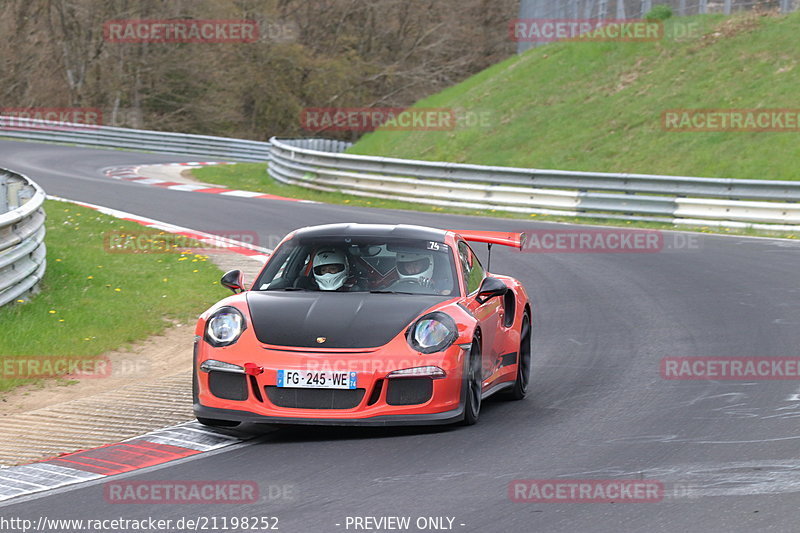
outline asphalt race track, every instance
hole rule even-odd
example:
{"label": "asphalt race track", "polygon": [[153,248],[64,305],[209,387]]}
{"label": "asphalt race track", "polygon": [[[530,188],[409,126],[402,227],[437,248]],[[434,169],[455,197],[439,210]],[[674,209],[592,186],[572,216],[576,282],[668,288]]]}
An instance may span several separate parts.
{"label": "asphalt race track", "polygon": [[[455,531],[522,532],[547,531],[797,531],[800,484],[800,384],[797,380],[747,381],[663,380],[659,371],[661,358],[687,356],[752,357],[800,356],[800,243],[739,237],[698,235],[692,249],[666,249],[659,253],[522,253],[495,247],[491,270],[512,275],[523,281],[534,303],[533,373],[530,395],[523,402],[486,401],[477,426],[433,429],[272,429],[241,445],[114,478],[129,480],[249,480],[259,482],[264,502],[253,505],[111,505],[104,500],[102,483],[89,483],[8,503],[0,508],[0,516],[28,518],[155,518],[277,516],[283,532],[346,531],[347,517],[388,516],[453,517]],[[111,165],[187,161],[195,158],[1,141],[0,165],[31,176],[50,194],[101,205],[207,232],[257,230],[265,241],[302,226],[335,222],[413,223],[447,228],[519,231],[554,227],[534,222],[249,199],[172,191],[109,179],[100,170]],[[663,501],[647,503],[518,503],[510,501],[507,487],[514,479],[558,479],[614,478],[660,480],[668,491]],[[287,497],[270,494],[269,487],[290,487]]]}

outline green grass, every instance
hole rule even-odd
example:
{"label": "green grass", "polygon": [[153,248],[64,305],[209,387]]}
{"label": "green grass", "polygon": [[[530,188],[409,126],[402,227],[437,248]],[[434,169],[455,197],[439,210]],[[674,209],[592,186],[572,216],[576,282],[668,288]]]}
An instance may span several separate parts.
{"label": "green grass", "polygon": [[582,42],[549,44],[509,59],[420,102],[414,107],[454,109],[458,115],[469,111],[489,119],[481,125],[460,125],[453,131],[380,131],[364,136],[349,153],[530,168],[783,180],[800,179],[800,132],[733,132],[711,133],[665,131],[662,127],[662,110],[696,108],[709,109],[798,108],[797,89],[800,84],[800,66],[795,52],[800,31],[800,12],[785,16],[740,15],[729,17],[714,15],[668,20],[665,34],[672,35],[677,24],[693,25],[695,36],[681,39],[669,37],[657,42]]}
{"label": "green grass", "polygon": [[[228,188],[252,191],[292,198],[311,200],[333,204],[437,213],[449,213],[475,216],[496,217],[534,221],[559,222],[611,226],[656,229],[675,229],[705,233],[719,233],[758,236],[776,236],[795,239],[800,235],[749,229],[716,228],[708,226],[675,226],[668,223],[584,217],[580,218],[531,214],[522,214],[493,209],[476,210],[470,209],[432,206],[401,201],[368,198],[336,192],[323,192],[292,185],[285,185],[271,178],[266,171],[266,163],[239,163],[230,165],[208,166],[192,170],[192,175],[198,180]],[[410,215],[404,215],[398,218],[398,222],[407,222]]]}
{"label": "green grass", "polygon": [[[169,253],[108,253],[104,238],[107,232],[129,234],[149,230],[135,223],[121,220],[81,207],[61,202],[46,201],[48,264],[40,293],[23,302],[0,308],[0,323],[3,331],[0,355],[3,360],[44,356],[83,360],[120,348],[162,332],[175,321],[184,322],[191,321],[209,306],[229,293],[218,285],[221,271],[203,255],[185,254],[179,249]],[[0,392],[9,390],[30,380],[0,378]]]}

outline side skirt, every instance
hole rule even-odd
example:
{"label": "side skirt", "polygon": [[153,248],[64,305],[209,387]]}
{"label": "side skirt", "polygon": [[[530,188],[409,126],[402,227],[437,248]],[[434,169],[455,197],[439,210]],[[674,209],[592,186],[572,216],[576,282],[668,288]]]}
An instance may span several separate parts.
{"label": "side skirt", "polygon": [[482,393],[482,399],[485,399],[496,393],[509,388],[512,388],[514,384],[514,381],[508,381],[494,385]]}

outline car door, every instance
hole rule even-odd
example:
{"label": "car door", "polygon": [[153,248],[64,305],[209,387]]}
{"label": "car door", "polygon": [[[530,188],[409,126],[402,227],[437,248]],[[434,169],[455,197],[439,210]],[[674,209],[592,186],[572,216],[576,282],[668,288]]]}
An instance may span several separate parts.
{"label": "car door", "polygon": [[479,322],[482,335],[482,343],[483,375],[484,387],[492,381],[492,376],[496,370],[496,364],[499,355],[496,348],[497,333],[503,321],[503,307],[501,298],[493,298],[481,304],[477,300],[478,291],[486,273],[477,256],[465,241],[459,241],[458,248],[459,258],[467,295],[467,306]]}

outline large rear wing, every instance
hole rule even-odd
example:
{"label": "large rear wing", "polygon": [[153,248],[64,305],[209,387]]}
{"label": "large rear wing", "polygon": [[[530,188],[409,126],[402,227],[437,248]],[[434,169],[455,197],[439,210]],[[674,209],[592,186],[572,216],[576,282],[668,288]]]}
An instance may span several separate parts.
{"label": "large rear wing", "polygon": [[492,244],[497,244],[514,247],[520,249],[524,246],[525,240],[525,233],[520,233],[489,231],[457,230],[449,230],[459,235],[467,241],[472,242],[478,242]]}

